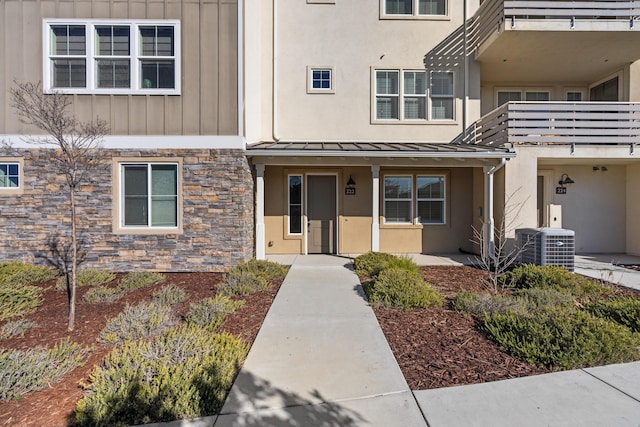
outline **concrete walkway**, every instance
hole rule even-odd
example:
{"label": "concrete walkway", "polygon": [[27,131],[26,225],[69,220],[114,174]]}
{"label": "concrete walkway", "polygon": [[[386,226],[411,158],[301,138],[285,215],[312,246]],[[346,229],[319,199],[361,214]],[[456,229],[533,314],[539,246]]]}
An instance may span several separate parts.
{"label": "concrete walkway", "polygon": [[398,366],[372,310],[364,299],[357,276],[352,271],[350,258],[320,256],[299,256],[293,264],[267,316],[242,369],[214,426],[427,426],[417,404]]}

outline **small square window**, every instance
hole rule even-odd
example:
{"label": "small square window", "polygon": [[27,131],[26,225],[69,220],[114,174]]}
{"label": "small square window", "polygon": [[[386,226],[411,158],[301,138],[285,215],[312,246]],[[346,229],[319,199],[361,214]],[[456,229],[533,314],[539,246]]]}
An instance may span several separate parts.
{"label": "small square window", "polygon": [[334,93],[333,73],[333,68],[329,67],[308,67],[308,78],[307,93]]}
{"label": "small square window", "polygon": [[412,17],[439,16],[447,16],[447,0],[381,0],[383,3],[383,15],[391,16]]}

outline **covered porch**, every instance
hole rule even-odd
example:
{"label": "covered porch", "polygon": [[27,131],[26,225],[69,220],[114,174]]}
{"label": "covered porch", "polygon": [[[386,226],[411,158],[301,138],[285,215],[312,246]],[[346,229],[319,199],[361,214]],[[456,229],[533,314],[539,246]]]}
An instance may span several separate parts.
{"label": "covered porch", "polygon": [[[515,154],[511,149],[478,145],[458,145],[438,143],[340,142],[266,142],[247,147],[247,155],[255,169],[256,191],[256,258],[265,259],[267,255],[324,253],[333,254],[359,254],[370,250],[396,253],[433,254],[454,253],[460,250],[477,253],[492,246],[494,175]],[[474,229],[483,231],[485,249],[474,244]]]}

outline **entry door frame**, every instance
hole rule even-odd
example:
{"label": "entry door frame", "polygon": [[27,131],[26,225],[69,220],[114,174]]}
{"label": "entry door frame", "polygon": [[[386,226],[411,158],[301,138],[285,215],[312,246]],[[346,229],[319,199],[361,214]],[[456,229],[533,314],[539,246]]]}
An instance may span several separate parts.
{"label": "entry door frame", "polygon": [[309,242],[308,229],[309,213],[308,209],[309,187],[308,183],[309,177],[316,176],[331,176],[335,177],[335,198],[336,196],[335,205],[336,210],[335,213],[335,231],[336,235],[335,244],[336,255],[340,253],[339,243],[340,239],[339,220],[338,222],[339,214],[339,185],[340,181],[338,172],[324,172],[320,171],[316,172],[304,173],[304,180],[305,187],[304,196],[304,215],[305,223],[303,224],[304,236],[304,245],[305,255],[309,255]]}
{"label": "entry door frame", "polygon": [[536,206],[543,208],[542,214],[543,222],[542,227],[551,227],[551,214],[550,210],[554,200],[554,178],[555,174],[553,169],[538,169],[536,179],[541,176],[543,179],[543,201],[537,200]]}

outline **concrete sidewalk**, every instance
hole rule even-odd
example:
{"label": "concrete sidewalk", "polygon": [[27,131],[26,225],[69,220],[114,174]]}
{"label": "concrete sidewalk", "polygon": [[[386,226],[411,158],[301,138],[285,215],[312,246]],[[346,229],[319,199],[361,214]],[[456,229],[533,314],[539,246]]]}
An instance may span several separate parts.
{"label": "concrete sidewalk", "polygon": [[351,269],[351,259],[316,255],[298,257],[293,264],[267,316],[242,369],[231,390],[215,426],[420,426],[426,426],[424,419],[381,330],[372,309],[364,299],[358,279]]}

